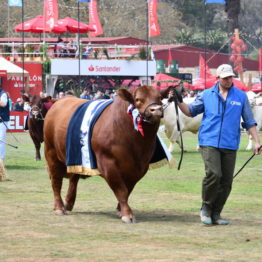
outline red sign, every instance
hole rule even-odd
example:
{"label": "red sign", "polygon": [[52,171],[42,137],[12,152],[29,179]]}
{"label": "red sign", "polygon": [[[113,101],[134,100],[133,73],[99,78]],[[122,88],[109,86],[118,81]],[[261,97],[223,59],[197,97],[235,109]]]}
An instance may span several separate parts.
{"label": "red sign", "polygon": [[[43,88],[42,87],[42,64],[40,63],[25,63],[24,65],[24,69],[29,72],[29,94],[34,95],[39,95]],[[21,98],[21,94],[20,92],[23,88],[23,79],[22,75],[18,76],[9,76],[5,78],[3,78],[3,88],[7,93],[8,91],[9,95],[14,103],[16,102],[17,98]],[[14,63],[17,65],[21,67],[22,67],[21,63]]]}
{"label": "red sign", "polygon": [[28,113],[29,112],[23,112],[11,111],[10,114],[10,121],[8,123],[8,132],[24,132],[24,127]]}
{"label": "red sign", "polygon": [[54,25],[58,18],[58,7],[57,0],[45,0],[44,3],[44,14],[45,28],[48,32],[49,31],[52,29],[53,29]]}
{"label": "red sign", "polygon": [[97,7],[97,0],[91,0],[91,2],[89,4],[89,25],[93,27],[95,30],[95,32],[89,32],[90,37],[95,37],[103,34],[103,31],[98,14]]}
{"label": "red sign", "polygon": [[0,70],[0,77],[6,77],[7,75],[7,71],[5,70]]}
{"label": "red sign", "polygon": [[148,3],[149,21],[149,33],[150,37],[159,36],[160,34],[160,29],[158,23],[157,13],[158,1],[156,0],[149,0]]}

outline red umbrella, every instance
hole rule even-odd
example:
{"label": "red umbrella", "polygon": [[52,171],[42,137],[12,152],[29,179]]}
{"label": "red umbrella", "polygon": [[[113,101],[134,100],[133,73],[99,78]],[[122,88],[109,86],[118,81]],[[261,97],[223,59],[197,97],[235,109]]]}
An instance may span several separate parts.
{"label": "red umbrella", "polygon": [[253,92],[262,92],[262,83],[258,83],[254,85],[253,85],[251,89]]}
{"label": "red umbrella", "polygon": [[173,77],[163,73],[158,73],[160,74],[156,74],[154,78],[155,81],[167,81],[168,83],[169,79],[171,81],[169,82],[180,81],[180,79]]}
{"label": "red umbrella", "polygon": [[196,90],[202,90],[210,88],[215,85],[216,81],[217,81],[216,77],[211,77],[213,78],[206,78],[208,79],[200,78],[199,78],[195,80],[194,79],[193,86],[191,89]]}
{"label": "red umbrella", "polygon": [[73,19],[69,17],[65,17],[64,19],[60,19],[54,24],[57,25],[58,25],[66,27],[67,31],[70,33],[78,33],[78,32],[82,33],[86,33],[90,31],[95,31],[95,29],[93,27]]}
{"label": "red umbrella", "polygon": [[174,84],[175,83],[179,82],[180,80],[180,79],[173,77],[163,73],[158,73],[160,74],[156,74],[154,78],[152,86],[153,86],[159,89],[167,87]]}
{"label": "red umbrella", "polygon": [[[39,15],[38,16],[23,23],[19,24],[14,27],[14,30],[18,32],[24,31],[25,32],[37,33],[50,32],[50,31],[45,29],[43,16]],[[51,32],[56,33],[63,33],[67,31],[67,28],[56,23],[51,31]]]}
{"label": "red umbrella", "polygon": [[233,79],[233,82],[234,86],[241,90],[247,92],[245,91],[249,91],[247,86],[241,82],[241,81],[237,79]]}
{"label": "red umbrella", "polygon": [[[205,80],[204,78],[200,78],[195,80],[193,84],[194,87],[192,89],[198,90],[202,90],[210,88],[216,84],[217,80],[215,76],[211,78],[207,78],[205,82]],[[240,81],[241,80],[233,79],[233,82],[234,86],[241,90],[246,91],[248,91],[247,86]]]}

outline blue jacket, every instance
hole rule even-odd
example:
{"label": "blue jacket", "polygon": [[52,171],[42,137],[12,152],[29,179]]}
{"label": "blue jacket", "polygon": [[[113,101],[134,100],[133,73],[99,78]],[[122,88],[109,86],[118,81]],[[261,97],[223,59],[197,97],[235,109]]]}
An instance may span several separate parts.
{"label": "blue jacket", "polygon": [[203,112],[203,117],[199,131],[199,146],[209,146],[218,148],[222,148],[234,150],[237,150],[239,146],[241,132],[240,127],[241,116],[243,120],[242,126],[248,130],[251,127],[256,125],[256,121],[254,119],[248,99],[245,93],[233,86],[229,90],[226,100],[225,101],[219,92],[218,83],[211,88],[206,90],[198,95],[193,103],[189,104],[190,112],[193,117]]}

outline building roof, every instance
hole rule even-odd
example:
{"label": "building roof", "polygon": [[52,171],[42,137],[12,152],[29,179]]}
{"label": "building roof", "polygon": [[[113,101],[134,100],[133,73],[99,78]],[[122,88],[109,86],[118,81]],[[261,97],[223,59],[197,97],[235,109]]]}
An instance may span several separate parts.
{"label": "building roof", "polygon": [[[211,68],[216,68],[220,65],[226,63],[226,64],[230,63],[229,58],[231,54],[219,53],[215,51],[211,50],[204,50],[206,49],[191,46],[181,45],[154,45],[153,48],[155,59],[160,60],[166,60],[167,63],[170,60],[174,60],[178,61],[179,67],[195,67],[199,66],[199,59],[201,54],[204,58],[206,55],[207,65]],[[243,62],[243,66],[244,70],[253,71],[258,71],[258,61],[250,59],[244,58]]]}
{"label": "building roof", "polygon": [[[89,42],[93,44],[112,44],[133,45],[146,45],[147,41],[146,40],[130,37],[122,36],[124,37],[96,37],[92,38],[82,37],[81,35],[81,39],[82,43],[89,43]],[[43,38],[43,34],[41,37],[33,38],[24,38],[24,42],[27,43],[41,43],[44,41],[48,43],[56,43],[58,38],[59,37],[51,38]],[[21,37],[17,37],[15,38],[0,38],[0,43],[19,43],[23,42]],[[68,37],[60,35],[61,38],[65,39],[65,41],[68,41],[76,39],[75,37]]]}

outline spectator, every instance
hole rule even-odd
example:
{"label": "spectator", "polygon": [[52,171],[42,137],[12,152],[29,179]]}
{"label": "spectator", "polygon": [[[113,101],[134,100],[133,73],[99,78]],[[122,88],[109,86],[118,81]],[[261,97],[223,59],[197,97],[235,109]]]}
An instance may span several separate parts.
{"label": "spectator", "polygon": [[65,96],[64,92],[59,92],[58,98],[60,99],[61,98],[65,97]]}
{"label": "spectator", "polygon": [[22,99],[21,98],[17,98],[17,101],[14,105],[14,106],[13,110],[16,111],[20,111],[20,112],[24,111],[24,104]]}
{"label": "spectator", "polygon": [[10,99],[10,95],[7,91],[6,93],[8,97],[9,105],[9,111],[12,111],[13,102],[11,98]]}
{"label": "spectator", "polygon": [[9,104],[8,97],[7,93],[6,92],[2,90],[1,85],[0,87],[0,120],[1,118],[0,127],[0,181],[5,179],[6,178],[6,174],[4,166],[4,162],[6,151],[6,133],[8,122],[10,118]]}
{"label": "spectator", "polygon": [[55,50],[58,57],[65,57],[67,52],[67,51],[66,47],[62,38],[58,38],[58,41],[57,41]]}
{"label": "spectator", "polygon": [[45,93],[41,91],[39,94],[39,95],[41,98],[45,98],[47,96],[46,93]]}
{"label": "spectator", "polygon": [[91,100],[90,89],[86,88],[85,88],[82,93],[81,92],[80,98],[84,99]]}

